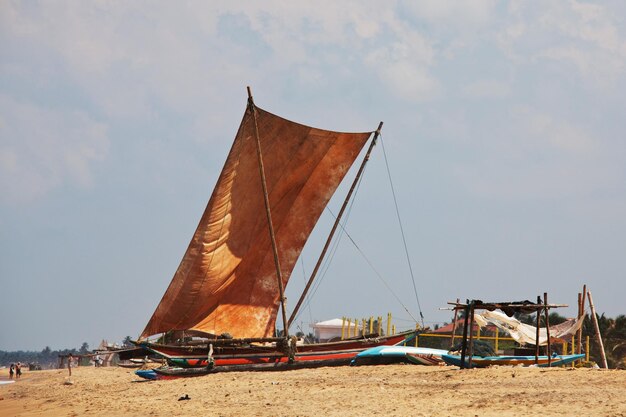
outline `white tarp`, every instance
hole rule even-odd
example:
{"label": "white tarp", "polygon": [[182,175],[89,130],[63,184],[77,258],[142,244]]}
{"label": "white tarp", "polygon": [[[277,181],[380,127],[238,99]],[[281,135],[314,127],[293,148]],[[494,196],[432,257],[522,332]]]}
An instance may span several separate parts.
{"label": "white tarp", "polygon": [[[480,327],[484,327],[491,323],[500,329],[505,331],[520,344],[528,344],[535,345],[537,327],[522,323],[518,320],[499,311],[487,311],[481,314],[475,315],[475,321]],[[582,324],[582,319],[570,319],[560,324],[550,327],[550,338],[561,338],[567,335],[576,333]],[[547,345],[547,335],[546,328],[539,328],[539,345]]]}

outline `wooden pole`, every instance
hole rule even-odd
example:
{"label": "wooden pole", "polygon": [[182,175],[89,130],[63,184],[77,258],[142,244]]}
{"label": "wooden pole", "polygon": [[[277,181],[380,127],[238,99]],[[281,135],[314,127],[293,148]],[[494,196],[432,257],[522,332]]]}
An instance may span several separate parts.
{"label": "wooden pole", "polygon": [[[586,283],[583,287],[582,296],[580,304],[581,314],[581,319],[583,319],[583,321],[586,314],[585,310],[586,300]],[[582,348],[582,335],[583,331],[582,324],[577,333],[577,336],[579,349],[577,353],[580,353],[580,349]]]}
{"label": "wooden pole", "polygon": [[[454,313],[453,324],[451,340],[450,347],[451,349],[454,345],[455,335],[457,324],[458,313],[458,309],[455,308]],[[457,306],[460,300],[458,297],[456,300],[456,301]]]}
{"label": "wooden pole", "polygon": [[253,116],[256,141],[256,148],[263,193],[266,212],[275,265],[281,306],[284,330],[283,335],[285,339],[289,339],[288,326],[289,322],[287,320],[286,312],[283,280],[275,234],[272,219],[268,192],[267,187],[264,167],[260,140],[256,113],[256,109],[250,87],[247,87],[249,108]]}
{"label": "wooden pole", "polygon": [[588,289],[587,294],[589,301],[591,312],[592,317],[594,324],[596,332],[596,336],[600,349],[600,353],[604,369],[608,369],[608,366],[603,343],[597,318],[596,312],[592,298],[591,292]]}
{"label": "wooden pole", "polygon": [[586,337],[586,345],[585,354],[586,354],[585,358],[586,362],[589,362],[590,354],[590,339],[588,335]]}
{"label": "wooden pole", "polygon": [[392,317],[391,313],[388,313],[387,319],[387,323],[386,327],[387,331],[387,335],[391,334],[391,317]]}
{"label": "wooden pole", "polygon": [[341,340],[344,340],[345,336],[345,326],[346,318],[344,317],[342,317],[342,323],[341,336]]}
{"label": "wooden pole", "polygon": [[469,337],[469,349],[468,368],[472,368],[472,361],[474,350],[473,332],[474,322],[474,311],[475,313],[474,301],[472,301],[471,306],[470,314]]}
{"label": "wooden pole", "polygon": [[288,325],[291,325],[297,314],[319,270],[323,260],[330,245],[333,237],[340,223],[340,221],[351,197],[358,183],[366,165],[370,157],[370,155],[376,143],[383,125],[381,120],[364,158],[348,193],[336,218],[330,233],[327,239],[321,254],[301,295],[288,321]]}
{"label": "wooden pole", "polygon": [[495,333],[495,349],[496,353],[498,352],[499,348],[499,330],[500,329],[496,328]]}
{"label": "wooden pole", "polygon": [[461,353],[461,369],[465,369],[465,359],[467,348],[467,328],[469,319],[470,309],[469,300],[466,300],[466,305],[464,311],[465,314],[464,317],[463,335]]}
{"label": "wooden pole", "polygon": [[[536,329],[535,360],[535,364],[538,365],[539,359],[538,360],[539,354],[539,344],[540,326],[541,310],[537,309]],[[541,300],[540,296],[537,296],[537,304],[541,304]]]}
{"label": "wooden pole", "polygon": [[[579,329],[577,331],[574,337],[572,337],[572,342],[577,341],[576,347],[577,351],[577,353],[580,353],[581,349],[582,324]],[[577,316],[578,320],[580,320],[582,316],[584,308],[583,304],[582,303],[582,293],[578,293],[578,312]],[[572,351],[572,355],[576,352]]]}
{"label": "wooden pole", "polygon": [[547,345],[548,367],[551,367],[551,342],[550,338],[549,321],[549,311],[547,297],[548,299],[547,293],[544,293],[544,305],[545,317],[546,327]]}

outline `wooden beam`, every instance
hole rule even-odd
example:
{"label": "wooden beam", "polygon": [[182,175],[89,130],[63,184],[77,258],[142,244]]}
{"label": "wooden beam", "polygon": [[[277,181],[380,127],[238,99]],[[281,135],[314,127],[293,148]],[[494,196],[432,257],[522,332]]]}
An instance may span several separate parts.
{"label": "wooden beam", "polygon": [[596,336],[600,349],[600,353],[604,369],[608,369],[608,366],[603,343],[597,318],[596,312],[593,301],[592,296],[590,291],[588,289],[587,294],[591,310],[591,313],[595,328],[596,332]]}

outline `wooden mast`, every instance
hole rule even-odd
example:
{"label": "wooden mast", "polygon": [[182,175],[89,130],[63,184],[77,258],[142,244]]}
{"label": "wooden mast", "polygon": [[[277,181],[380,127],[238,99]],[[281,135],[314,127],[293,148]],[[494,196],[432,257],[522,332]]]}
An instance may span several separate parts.
{"label": "wooden mast", "polygon": [[284,336],[286,340],[289,336],[285,305],[284,288],[276,240],[271,214],[270,206],[262,154],[255,107],[250,87],[247,87],[248,97],[248,106],[253,115],[257,154],[262,186],[268,224],[274,259],[276,270],[281,306],[284,331],[283,337]]}
{"label": "wooden mast", "polygon": [[335,232],[339,224],[343,214],[363,172],[367,162],[380,134],[384,122],[381,121],[376,131],[365,156],[358,171],[350,189],[336,218],[334,223],[320,256],[302,293],[287,323],[287,328],[291,325],[297,314],[320,268],[322,262],[330,245]]}

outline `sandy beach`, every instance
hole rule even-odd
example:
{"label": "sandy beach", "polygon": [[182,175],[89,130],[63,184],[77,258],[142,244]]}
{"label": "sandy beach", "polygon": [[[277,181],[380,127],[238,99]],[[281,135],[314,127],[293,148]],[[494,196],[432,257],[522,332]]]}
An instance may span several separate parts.
{"label": "sandy beach", "polygon": [[[138,379],[131,370],[120,368],[74,368],[71,385],[65,384],[68,379],[67,370],[27,371],[17,383],[0,386],[0,416],[72,416],[95,415],[120,416],[140,415],[159,416],[355,416],[372,415],[425,416],[545,416],[549,415],[626,416],[626,371],[562,368],[550,369],[504,367],[461,371],[454,367],[429,367],[413,365],[388,365],[382,366],[327,368],[267,373],[225,373],[196,378],[165,381],[149,381]],[[188,395],[190,400],[178,401],[183,395]]]}

